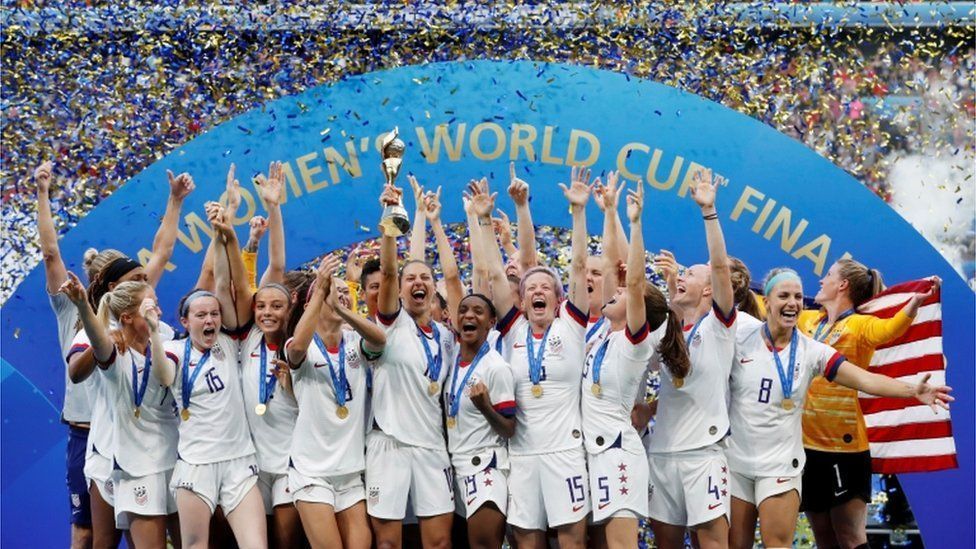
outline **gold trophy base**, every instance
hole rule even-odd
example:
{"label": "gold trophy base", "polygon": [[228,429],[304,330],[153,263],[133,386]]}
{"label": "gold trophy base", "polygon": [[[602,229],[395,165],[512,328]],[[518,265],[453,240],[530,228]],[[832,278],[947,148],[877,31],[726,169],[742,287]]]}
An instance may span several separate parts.
{"label": "gold trophy base", "polygon": [[384,208],[380,223],[384,230],[384,235],[397,237],[410,232],[411,225],[406,211],[403,206],[399,205],[389,205]]}

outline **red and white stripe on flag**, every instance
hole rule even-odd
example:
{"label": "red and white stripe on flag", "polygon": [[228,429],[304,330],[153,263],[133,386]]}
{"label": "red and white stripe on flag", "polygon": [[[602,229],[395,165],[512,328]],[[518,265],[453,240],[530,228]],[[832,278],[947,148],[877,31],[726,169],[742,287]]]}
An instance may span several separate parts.
{"label": "red and white stripe on flag", "polygon": [[[939,408],[934,414],[929,406],[920,404],[917,400],[880,397],[859,393],[859,402],[866,424],[874,473],[899,473],[933,471],[958,467],[949,411]],[[945,385],[946,362],[943,354],[942,331],[941,296],[938,292],[922,303],[909,329],[900,337],[876,349],[868,370],[915,385],[925,374],[931,374],[930,384]],[[915,293],[928,291],[933,283],[928,280],[917,280],[890,287],[860,307],[857,312],[883,318],[889,318],[895,315]]]}

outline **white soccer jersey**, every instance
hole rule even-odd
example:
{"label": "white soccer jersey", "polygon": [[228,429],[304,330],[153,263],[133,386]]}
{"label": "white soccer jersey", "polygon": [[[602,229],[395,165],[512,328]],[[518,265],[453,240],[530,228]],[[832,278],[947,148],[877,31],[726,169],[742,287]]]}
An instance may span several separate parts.
{"label": "white soccer jersey", "polygon": [[610,331],[610,322],[602,315],[595,318],[589,318],[587,322],[585,337],[585,344],[584,351],[585,355],[589,355],[592,348],[597,342],[601,342],[606,338]]}
{"label": "white soccer jersey", "polygon": [[[333,477],[363,471],[365,467],[366,373],[368,366],[361,348],[362,338],[356,331],[342,330],[345,376],[348,384],[344,404],[346,411],[343,418],[338,415],[339,406],[329,363],[314,340],[309,345],[305,359],[298,368],[291,371],[292,379],[299,410],[291,443],[290,455],[294,468],[305,477]],[[326,349],[338,380],[340,374],[339,347],[332,349]]]}
{"label": "white soccer jersey", "polygon": [[[91,377],[83,382],[76,384],[71,382],[68,372],[67,363],[65,359],[64,368],[65,390],[62,411],[62,420],[66,421],[86,423],[91,421],[92,409],[92,402],[95,397],[95,382]],[[48,295],[51,306],[55,313],[57,322],[59,343],[62,358],[69,356],[75,336],[80,330],[80,318],[77,308],[65,294],[57,293]]]}
{"label": "white soccer jersey", "polygon": [[[142,353],[130,348],[124,353],[115,353],[113,362],[107,369],[101,370],[102,384],[108,387],[114,402],[115,416],[114,420],[115,460],[118,467],[131,477],[142,477],[174,468],[177,458],[178,428],[178,412],[171,391],[159,383],[151,371],[151,366]],[[137,388],[145,387],[139,409],[139,417],[135,416],[135,397]],[[137,383],[133,383],[134,376],[133,367]]]}
{"label": "white soccer jersey", "polygon": [[495,432],[483,415],[470,399],[470,388],[480,381],[487,387],[489,399],[497,412],[508,417],[515,416],[514,380],[511,369],[501,356],[492,348],[475,364],[456,363],[457,356],[460,351],[460,343],[454,357],[449,361],[450,371],[445,383],[444,402],[445,413],[450,414],[452,398],[452,387],[460,393],[457,414],[453,423],[448,419],[448,448],[455,468],[459,475],[468,476],[482,470],[490,464],[494,452],[498,467],[507,464],[506,440]]}
{"label": "white soccer jersey", "polygon": [[505,354],[511,366],[515,382],[517,428],[510,442],[510,452],[514,455],[526,455],[556,452],[578,447],[582,444],[580,409],[580,389],[584,358],[584,345],[586,314],[567,301],[560,306],[559,313],[550,326],[547,339],[533,334],[535,345],[545,345],[540,383],[544,393],[539,397],[533,396],[526,339],[530,326],[522,313],[514,308],[500,321],[499,328],[504,339]]}
{"label": "white soccer jersey", "polygon": [[[442,427],[441,394],[450,365],[447,359],[453,355],[455,343],[453,334],[447,327],[437,322],[430,323],[436,329],[440,342],[438,346],[433,334],[418,335],[419,328],[413,318],[403,308],[392,318],[379,317],[379,324],[386,332],[387,341],[383,356],[374,364],[372,406],[373,417],[380,429],[400,442],[409,445],[444,451],[445,445]],[[443,358],[440,370],[437,375],[438,390],[432,395],[429,390],[432,381],[428,376],[428,365],[425,344],[434,359],[439,356]]]}
{"label": "white soccer jersey", "polygon": [[[114,435],[115,397],[112,386],[103,377],[99,371],[99,367],[96,363],[95,369],[85,382],[90,384],[92,391],[90,426],[86,455],[86,462],[93,452],[110,459],[114,458],[115,450]],[[65,357],[66,363],[74,354],[86,351],[90,346],[90,341],[85,331],[81,330],[74,335],[68,352]]]}
{"label": "white soccer jersey", "polygon": [[[628,329],[612,332],[608,330],[591,346],[584,366],[581,396],[582,421],[585,447],[589,454],[598,454],[611,447],[620,447],[629,453],[643,454],[644,450],[639,434],[632,425],[631,412],[642,388],[648,365],[666,329],[666,323],[662,323],[655,332],[650,332],[646,323],[636,334],[630,334]],[[594,393],[594,360],[606,345],[600,372],[599,394]]]}
{"label": "white soccer jersey", "polygon": [[[193,379],[189,392],[189,418],[180,422],[179,431],[179,458],[192,465],[205,465],[252,455],[254,450],[244,412],[238,361],[238,342],[223,333],[219,333],[215,345],[211,348],[209,356],[194,379],[194,374],[204,354],[191,344],[188,368],[188,382]],[[184,409],[183,392],[183,373],[184,356],[188,339],[164,342],[168,358],[176,363],[176,374],[171,389],[182,414]]]}
{"label": "white soccer jersey", "polygon": [[[298,415],[298,404],[294,395],[290,393],[278,383],[274,372],[275,368],[274,360],[277,349],[267,345],[263,333],[256,325],[252,325],[240,349],[240,372],[242,383],[244,407],[251,435],[256,451],[258,465],[261,471],[278,474],[288,474],[288,453],[292,440],[292,435]],[[265,404],[265,413],[260,415],[255,411],[260,402],[260,385],[263,379],[266,388],[270,393]],[[265,364],[261,364],[261,346],[265,347]],[[274,384],[273,391],[270,391],[272,381]]]}
{"label": "white soccer jersey", "polygon": [[726,437],[729,431],[728,394],[728,381],[735,350],[737,314],[734,309],[727,319],[714,303],[712,311],[694,325],[685,327],[684,338],[692,337],[688,347],[691,367],[680,388],[674,386],[674,380],[665,364],[659,365],[660,381],[658,410],[650,441],[649,453],[669,453],[704,448]]}
{"label": "white soccer jersey", "polygon": [[[794,476],[800,474],[805,462],[805,454],[802,444],[802,410],[808,387],[814,376],[823,374],[830,381],[845,358],[832,348],[805,335],[797,329],[797,342],[792,393],[793,409],[787,410],[782,406],[784,395],[773,353],[763,336],[763,325],[759,325],[738,334],[731,380],[731,411],[732,433],[727,454],[732,471],[745,476]],[[778,352],[783,368],[790,368],[790,345]]]}

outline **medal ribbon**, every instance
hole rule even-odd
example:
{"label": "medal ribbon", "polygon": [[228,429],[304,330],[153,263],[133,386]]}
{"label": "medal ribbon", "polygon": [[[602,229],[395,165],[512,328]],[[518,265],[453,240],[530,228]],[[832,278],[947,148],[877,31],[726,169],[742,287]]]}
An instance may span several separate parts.
{"label": "medal ribbon", "polygon": [[485,341],[468,367],[463,379],[458,388],[457,383],[459,375],[461,356],[459,351],[456,359],[451,384],[449,408],[449,417],[456,417],[460,406],[461,395],[467,383],[480,361],[489,352],[489,344]]}
{"label": "medal ribbon", "polygon": [[[826,316],[819,324],[814,334],[814,339],[821,342],[825,341],[827,337],[832,332],[834,327],[840,322],[846,318],[854,314],[855,310],[852,308],[841,313],[833,323],[829,327],[822,335],[822,330],[827,327],[827,320]],[[823,335],[823,340],[820,336]]]}
{"label": "medal ribbon", "polygon": [[686,339],[686,345],[689,350],[693,339],[700,325],[708,315],[706,314],[695,323],[689,334]]}
{"label": "medal ribbon", "polygon": [[610,337],[607,337],[602,344],[597,350],[594,357],[592,368],[592,379],[594,384],[599,385],[600,383],[600,379],[602,366],[608,347],[610,341]]}
{"label": "medal ribbon", "polygon": [[534,350],[534,338],[532,332],[531,327],[527,327],[526,334],[526,344],[529,366],[529,373],[530,379],[533,385],[539,385],[541,380],[542,366],[546,346],[548,339],[548,335],[551,325],[547,329],[543,336],[541,344],[537,355]]}
{"label": "medal ribbon", "polygon": [[764,330],[770,344],[780,380],[785,400],[791,398],[794,379],[794,366],[796,358],[796,350],[798,346],[798,339],[797,330],[795,327],[792,333],[790,347],[789,371],[788,376],[785,371],[769,329],[768,324],[764,324]]}
{"label": "medal ribbon", "polygon": [[148,380],[151,363],[151,346],[147,345],[145,356],[144,368],[141,381],[139,380],[137,368],[135,363],[134,354],[130,351],[130,355],[132,375],[132,380],[133,400],[136,409],[140,408],[144,398],[148,384]]}
{"label": "medal ribbon", "polygon": [[587,332],[585,336],[585,342],[589,342],[592,337],[597,333],[606,320],[606,316],[601,316],[593,326]]}
{"label": "medal ribbon", "polygon": [[264,336],[262,336],[260,343],[260,357],[259,380],[259,403],[266,404],[273,393],[277,382],[277,376],[273,374],[269,377],[267,371],[267,350]]}
{"label": "medal ribbon", "polygon": [[345,342],[344,337],[340,337],[340,341],[338,351],[338,373],[335,369],[325,345],[321,338],[317,334],[313,334],[313,339],[326,360],[329,367],[330,374],[337,404],[341,407],[345,405],[347,392],[349,386],[346,374],[345,365]]}
{"label": "medal ribbon", "polygon": [[432,321],[431,325],[433,333],[433,337],[438,347],[438,353],[435,358],[428,344],[428,339],[419,325],[415,322],[417,329],[417,334],[421,341],[425,353],[427,364],[427,370],[426,374],[432,383],[437,383],[442,366],[442,356],[439,348],[440,344],[440,337],[439,330],[436,325]]}
{"label": "medal ribbon", "polygon": [[181,397],[183,410],[189,408],[190,402],[190,394],[196,379],[209,358],[211,353],[209,349],[202,355],[200,360],[195,367],[192,374],[189,373],[189,365],[191,354],[191,342],[188,336],[186,341],[182,371],[182,384]]}

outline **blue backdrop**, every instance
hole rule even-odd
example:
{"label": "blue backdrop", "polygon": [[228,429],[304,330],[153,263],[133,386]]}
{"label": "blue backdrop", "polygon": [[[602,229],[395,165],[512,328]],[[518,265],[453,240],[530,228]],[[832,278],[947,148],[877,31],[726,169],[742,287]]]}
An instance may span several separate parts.
{"label": "blue backdrop", "polygon": [[[444,186],[446,222],[463,221],[459,194],[467,180],[487,174],[501,190],[507,184],[509,160],[516,160],[520,176],[531,184],[535,223],[567,227],[570,219],[557,182],[568,180],[570,162],[586,164],[599,171],[619,168],[627,177],[650,181],[645,224],[647,247],[675,250],[683,263],[702,261],[706,256],[702,223],[685,187],[697,166],[709,167],[722,177],[718,206],[731,253],[745,260],[758,278],[773,266],[787,265],[799,270],[810,294],[829,264],[846,253],[882,271],[890,283],[936,274],[944,278],[944,336],[949,378],[958,399],[952,411],[960,470],[901,476],[925,540],[933,546],[973,546],[973,432],[974,295],[939,253],[882,201],[840,169],[797,142],[744,115],[676,89],[615,73],[568,65],[486,61],[423,65],[361,75],[274,102],[219,126],[153,164],[97,207],[60,241],[66,264],[77,272],[85,247],[114,247],[134,255],[150,247],[168,193],[166,170],[191,172],[198,186],[183,207],[180,236],[169,272],[157,288],[162,307],[170,321],[178,298],[194,284],[208,239],[203,203],[221,196],[227,167],[234,161],[245,191],[238,226],[262,209],[249,177],[277,159],[286,162],[288,198],[284,206],[289,267],[337,247],[375,236],[382,182],[376,143],[381,134],[397,125],[408,147],[403,170],[414,173],[428,187]],[[68,513],[63,464],[66,430],[59,422],[64,366],[58,352],[55,319],[45,296],[43,268],[37,268],[2,308],[2,363],[0,412],[3,424],[0,494],[3,544],[43,546],[66,545]],[[594,235],[602,222],[592,207],[588,227]],[[499,204],[511,209],[507,196]]]}

